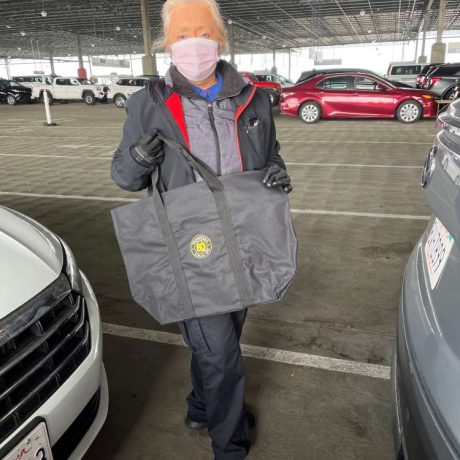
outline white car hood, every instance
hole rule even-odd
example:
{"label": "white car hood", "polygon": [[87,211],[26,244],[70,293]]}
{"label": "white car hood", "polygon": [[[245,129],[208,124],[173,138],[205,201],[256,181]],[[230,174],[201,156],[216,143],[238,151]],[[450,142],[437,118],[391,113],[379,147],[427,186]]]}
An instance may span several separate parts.
{"label": "white car hood", "polygon": [[0,206],[0,319],[5,317],[32,298],[57,279],[62,270],[64,257],[62,247],[57,237],[37,222],[15,211]]}

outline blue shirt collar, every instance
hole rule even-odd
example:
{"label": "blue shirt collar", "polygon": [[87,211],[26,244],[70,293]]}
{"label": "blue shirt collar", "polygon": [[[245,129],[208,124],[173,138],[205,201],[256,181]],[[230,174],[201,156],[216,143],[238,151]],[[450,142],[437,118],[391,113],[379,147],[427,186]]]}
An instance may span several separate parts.
{"label": "blue shirt collar", "polygon": [[220,93],[222,88],[223,82],[223,77],[220,72],[216,72],[217,82],[210,87],[204,90],[194,85],[190,84],[192,88],[197,94],[205,99],[209,102],[213,102],[213,101]]}

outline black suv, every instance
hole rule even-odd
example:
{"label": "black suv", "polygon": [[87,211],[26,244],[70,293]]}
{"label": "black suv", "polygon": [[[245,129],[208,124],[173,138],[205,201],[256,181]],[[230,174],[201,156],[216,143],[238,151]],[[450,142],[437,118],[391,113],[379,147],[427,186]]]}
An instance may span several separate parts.
{"label": "black suv", "polygon": [[425,88],[424,87],[425,81],[426,76],[435,68],[436,68],[443,63],[431,63],[423,66],[421,70],[416,79],[416,88],[421,89]]}
{"label": "black suv", "polygon": [[19,102],[23,102],[30,103],[32,96],[32,89],[24,86],[16,82],[9,80],[0,79],[0,102],[5,102],[9,105],[14,105]]}
{"label": "black suv", "polygon": [[460,79],[460,63],[455,63],[453,64],[443,64],[434,68],[426,75],[424,88],[431,91],[436,96],[444,100],[453,98],[455,91],[456,81]]}

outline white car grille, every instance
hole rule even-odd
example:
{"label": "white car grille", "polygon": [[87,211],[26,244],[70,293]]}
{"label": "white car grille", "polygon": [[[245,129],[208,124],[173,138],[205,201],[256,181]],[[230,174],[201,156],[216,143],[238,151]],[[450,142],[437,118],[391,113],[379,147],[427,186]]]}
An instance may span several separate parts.
{"label": "white car grille", "polygon": [[56,281],[29,302],[0,321],[0,443],[13,432],[48,399],[67,379],[83,361],[90,351],[90,330],[84,298],[72,292],[67,278],[63,273]]}

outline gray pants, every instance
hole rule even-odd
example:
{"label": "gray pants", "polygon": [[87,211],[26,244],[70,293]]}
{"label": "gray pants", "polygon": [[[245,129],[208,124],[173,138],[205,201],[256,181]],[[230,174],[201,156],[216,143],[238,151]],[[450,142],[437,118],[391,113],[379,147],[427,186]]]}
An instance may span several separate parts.
{"label": "gray pants", "polygon": [[191,375],[193,390],[187,398],[188,406],[188,416],[194,421],[207,423],[208,433],[212,440],[212,445],[216,460],[242,460],[247,454],[250,447],[249,431],[244,404],[244,392],[245,380],[243,364],[239,341],[247,310],[190,320],[179,323],[179,327],[186,342],[192,352],[191,369]]}

